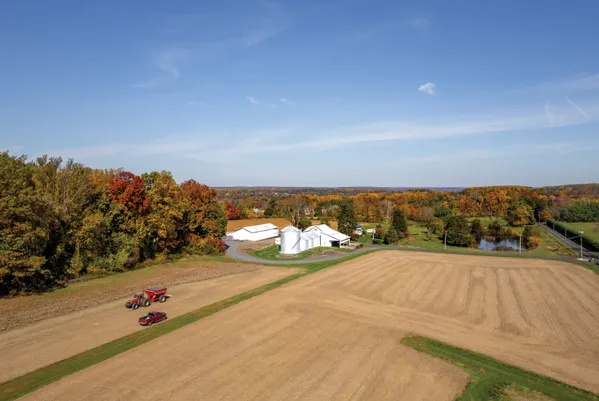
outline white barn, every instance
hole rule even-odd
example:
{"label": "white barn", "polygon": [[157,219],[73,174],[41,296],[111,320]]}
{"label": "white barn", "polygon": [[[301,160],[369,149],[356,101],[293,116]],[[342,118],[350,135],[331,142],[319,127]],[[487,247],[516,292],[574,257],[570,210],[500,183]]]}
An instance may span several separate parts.
{"label": "white barn", "polygon": [[279,233],[278,227],[270,223],[266,223],[266,224],[244,227],[237,230],[233,232],[227,233],[228,238],[235,240],[242,241],[258,241],[271,238],[277,237]]}
{"label": "white barn", "polygon": [[303,231],[292,226],[288,226],[281,230],[281,235],[279,239],[275,240],[275,243],[280,245],[280,253],[284,255],[293,255],[317,247],[340,247],[349,245],[350,237],[330,228],[329,226],[322,224],[323,225],[312,226]]}
{"label": "white barn", "polygon": [[345,246],[349,245],[350,241],[350,237],[335,230],[324,224],[312,226],[304,230],[304,233],[315,233],[318,237],[315,241],[315,247],[321,246],[324,247],[338,247]]}

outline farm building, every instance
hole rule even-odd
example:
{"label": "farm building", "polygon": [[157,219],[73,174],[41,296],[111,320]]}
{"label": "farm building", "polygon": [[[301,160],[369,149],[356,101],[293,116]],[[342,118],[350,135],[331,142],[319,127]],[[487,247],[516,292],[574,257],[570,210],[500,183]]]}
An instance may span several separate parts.
{"label": "farm building", "polygon": [[322,225],[312,226],[303,231],[291,226],[286,227],[281,230],[280,238],[275,242],[280,244],[280,253],[286,255],[293,255],[317,247],[339,247],[349,245],[350,237],[331,229],[328,225],[320,224]]}
{"label": "farm building", "polygon": [[227,237],[234,240],[243,241],[258,241],[270,238],[278,237],[279,233],[278,227],[270,223],[266,223],[266,224],[244,227],[230,233],[227,233]]}
{"label": "farm building", "polygon": [[320,239],[319,244],[314,246],[333,247],[340,247],[349,245],[350,237],[335,230],[324,224],[312,226],[304,230],[304,233],[313,233],[317,234]]}

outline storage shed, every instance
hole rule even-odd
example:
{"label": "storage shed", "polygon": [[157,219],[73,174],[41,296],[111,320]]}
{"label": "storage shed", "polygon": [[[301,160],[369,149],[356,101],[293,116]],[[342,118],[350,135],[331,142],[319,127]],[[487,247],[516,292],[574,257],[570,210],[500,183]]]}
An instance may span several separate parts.
{"label": "storage shed", "polygon": [[271,223],[261,224],[262,225],[249,226],[241,228],[233,232],[226,234],[231,239],[241,241],[258,241],[270,238],[278,237],[279,233],[278,227]]}

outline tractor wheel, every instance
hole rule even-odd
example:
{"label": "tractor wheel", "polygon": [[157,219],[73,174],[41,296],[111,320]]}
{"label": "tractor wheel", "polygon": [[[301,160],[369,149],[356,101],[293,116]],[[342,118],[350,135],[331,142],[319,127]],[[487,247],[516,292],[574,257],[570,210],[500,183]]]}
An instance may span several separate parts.
{"label": "tractor wheel", "polygon": [[134,310],[136,310],[140,307],[139,303],[135,303],[132,305],[132,309]]}
{"label": "tractor wheel", "polygon": [[150,306],[150,302],[151,303],[149,299],[148,298],[144,298],[144,300],[142,302],[144,307],[146,307]]}
{"label": "tractor wheel", "polygon": [[159,298],[159,302],[162,303],[164,303],[166,300],[167,299],[165,295],[161,295]]}

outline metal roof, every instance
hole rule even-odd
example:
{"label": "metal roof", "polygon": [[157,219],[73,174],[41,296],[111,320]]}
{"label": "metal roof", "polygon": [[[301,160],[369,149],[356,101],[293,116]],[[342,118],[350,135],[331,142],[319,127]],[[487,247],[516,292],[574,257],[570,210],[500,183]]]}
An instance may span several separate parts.
{"label": "metal roof", "polygon": [[276,229],[278,229],[278,227],[271,223],[267,223],[258,225],[252,226],[250,226],[244,227],[238,230],[245,230],[251,233],[255,233],[265,231]]}
{"label": "metal roof", "polygon": [[308,232],[317,229],[323,234],[327,235],[333,238],[338,241],[344,241],[350,239],[350,237],[335,230],[329,227],[329,226],[325,224],[322,224],[318,225],[309,227],[304,231]]}
{"label": "metal roof", "polygon": [[281,230],[281,232],[286,232],[293,231],[295,232],[302,231],[297,228],[291,225],[289,225]]}

